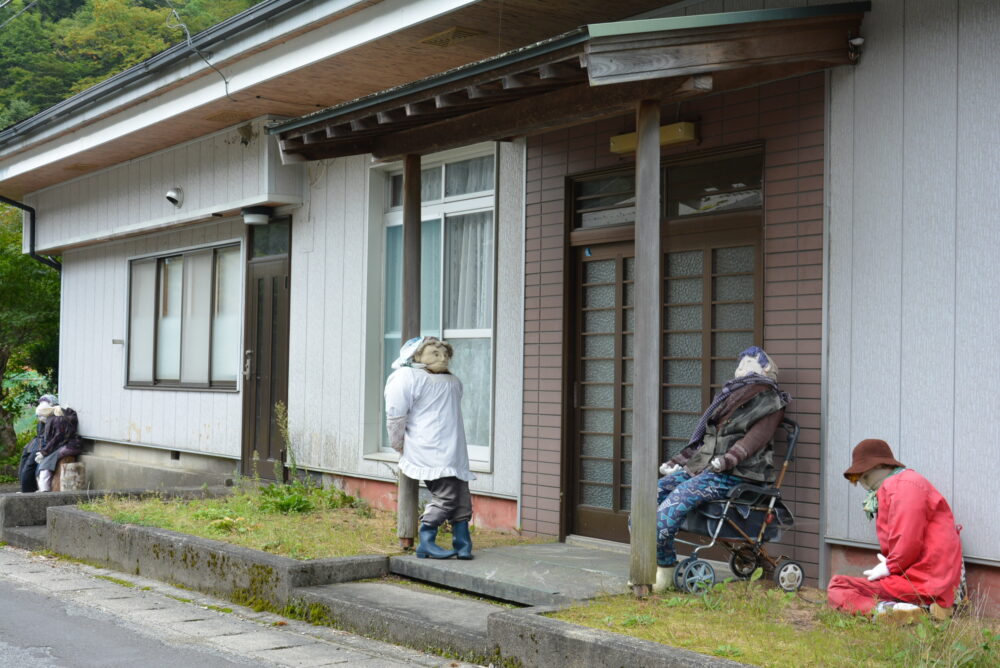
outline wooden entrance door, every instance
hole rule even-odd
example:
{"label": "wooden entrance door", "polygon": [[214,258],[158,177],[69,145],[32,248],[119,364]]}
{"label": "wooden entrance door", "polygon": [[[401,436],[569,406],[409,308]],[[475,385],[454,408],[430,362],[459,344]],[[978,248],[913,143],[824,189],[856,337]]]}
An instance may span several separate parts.
{"label": "wooden entrance door", "polygon": [[247,309],[244,364],[244,407],[242,469],[247,476],[256,474],[265,479],[282,479],[284,474],[285,447],[278,426],[275,411],[278,402],[287,407],[289,330],[289,242],[290,220],[286,219],[268,225],[251,228],[247,272]]}
{"label": "wooden entrance door", "polygon": [[[662,425],[658,464],[682,450],[714,393],[733,375],[736,355],[745,348],[761,342],[762,281],[759,215],[747,214],[701,221],[698,227],[666,224],[663,295]],[[632,418],[634,363],[634,250],[632,241],[575,248],[576,306],[574,336],[572,533],[616,541],[628,541],[627,517],[631,507]]]}
{"label": "wooden entrance door", "polygon": [[576,249],[575,377],[573,396],[574,420],[573,533],[616,540],[627,540],[627,512],[630,507],[633,357],[634,296],[634,250],[631,242],[580,247]]}

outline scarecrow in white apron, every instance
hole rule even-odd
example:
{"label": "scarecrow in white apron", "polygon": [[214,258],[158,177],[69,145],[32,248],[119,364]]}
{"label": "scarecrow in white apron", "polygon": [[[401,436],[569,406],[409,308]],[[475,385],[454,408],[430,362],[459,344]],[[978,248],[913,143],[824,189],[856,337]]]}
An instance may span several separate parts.
{"label": "scarecrow in white apron", "polygon": [[[472,544],[469,528],[472,510],[469,482],[477,478],[470,470],[461,406],[463,386],[460,380],[447,369],[454,352],[448,343],[432,337],[414,337],[402,346],[399,358],[391,365],[395,370],[388,378],[385,389],[386,419],[390,446],[400,453],[399,468],[407,477],[423,481],[432,496],[420,519],[419,540],[416,557],[444,559],[456,556],[460,559],[472,559]],[[454,549],[449,550],[435,544],[438,528],[447,520],[452,528]]]}

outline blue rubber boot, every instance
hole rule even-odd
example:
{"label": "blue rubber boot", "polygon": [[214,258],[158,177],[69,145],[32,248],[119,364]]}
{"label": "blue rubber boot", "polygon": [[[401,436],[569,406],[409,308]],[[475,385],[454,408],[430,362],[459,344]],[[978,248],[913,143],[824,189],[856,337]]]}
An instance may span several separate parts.
{"label": "blue rubber boot", "polygon": [[419,530],[419,544],[416,550],[416,557],[421,558],[446,559],[456,555],[456,550],[446,550],[436,544],[435,541],[438,532],[438,528],[422,524]]}
{"label": "blue rubber boot", "polygon": [[452,523],[453,545],[457,552],[457,558],[463,560],[469,560],[473,559],[472,550],[472,543],[468,521]]}

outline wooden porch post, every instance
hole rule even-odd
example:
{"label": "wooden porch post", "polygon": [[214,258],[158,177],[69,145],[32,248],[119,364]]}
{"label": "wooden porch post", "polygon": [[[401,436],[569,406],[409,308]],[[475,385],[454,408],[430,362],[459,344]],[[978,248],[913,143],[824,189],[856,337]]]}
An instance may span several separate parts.
{"label": "wooden porch post", "polygon": [[[403,266],[402,325],[401,338],[403,342],[420,335],[421,287],[421,161],[419,155],[407,154],[404,159],[403,188]],[[397,535],[402,549],[413,549],[417,529],[418,481],[409,478],[400,471],[398,479],[397,506]]]}
{"label": "wooden porch post", "polygon": [[656,535],[656,488],[660,446],[662,339],[661,314],[662,256],[660,222],[660,148],[659,144],[660,102],[656,100],[641,100],[637,107],[636,186],[635,259],[635,341],[634,432],[632,458],[631,539],[630,579],[636,596],[648,596],[656,573],[655,547]]}

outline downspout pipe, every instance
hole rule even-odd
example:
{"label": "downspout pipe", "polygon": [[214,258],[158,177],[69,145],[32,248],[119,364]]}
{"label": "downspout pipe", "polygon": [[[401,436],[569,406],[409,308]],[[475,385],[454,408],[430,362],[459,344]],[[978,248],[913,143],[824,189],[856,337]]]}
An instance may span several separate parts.
{"label": "downspout pipe", "polygon": [[52,268],[61,273],[61,263],[52,257],[39,255],[35,250],[36,212],[34,208],[25,204],[0,195],[0,201],[28,213],[29,221],[29,255],[34,259]]}

